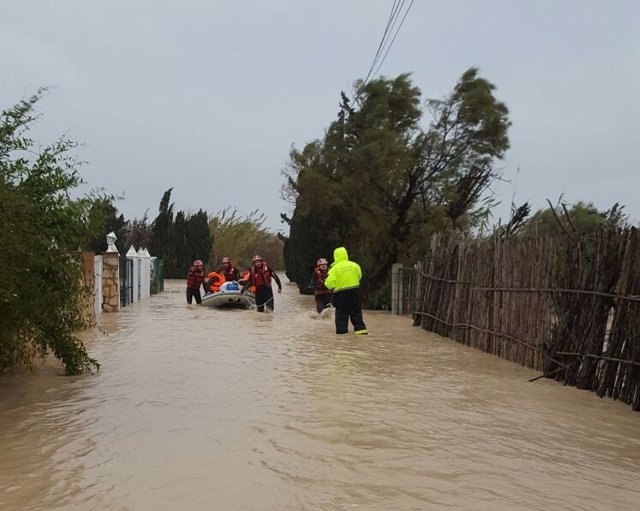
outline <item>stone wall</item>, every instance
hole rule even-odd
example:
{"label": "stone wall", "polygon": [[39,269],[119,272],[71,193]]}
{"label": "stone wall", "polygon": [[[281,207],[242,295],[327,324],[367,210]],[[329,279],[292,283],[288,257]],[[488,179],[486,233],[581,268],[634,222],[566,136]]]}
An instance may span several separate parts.
{"label": "stone wall", "polygon": [[81,313],[88,326],[92,326],[96,324],[95,301],[95,270],[95,256],[93,252],[83,252],[75,254],[80,258],[82,266],[83,282],[85,289],[85,293],[82,298],[81,303]]}
{"label": "stone wall", "polygon": [[119,262],[119,254],[117,253],[107,253],[103,254],[103,312],[118,312],[120,309],[120,285]]}

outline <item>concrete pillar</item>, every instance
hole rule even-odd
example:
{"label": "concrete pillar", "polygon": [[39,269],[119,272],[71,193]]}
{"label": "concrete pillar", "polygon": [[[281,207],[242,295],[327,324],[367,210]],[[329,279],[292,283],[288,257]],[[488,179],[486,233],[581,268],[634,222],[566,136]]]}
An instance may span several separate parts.
{"label": "concrete pillar", "polygon": [[96,316],[103,312],[102,308],[103,300],[103,290],[102,286],[103,282],[102,278],[103,270],[103,255],[95,255],[94,262],[94,305]]}
{"label": "concrete pillar", "polygon": [[103,269],[102,273],[103,283],[103,312],[118,312],[120,309],[120,284],[119,261],[119,255],[116,251],[115,253],[107,253],[103,254]]}
{"label": "concrete pillar", "polygon": [[140,292],[141,298],[149,298],[150,296],[151,273],[150,269],[151,263],[151,258],[148,250],[145,248],[138,252],[141,263],[141,283]]}
{"label": "concrete pillar", "polygon": [[394,263],[392,266],[391,297],[391,304],[392,314],[397,315],[402,315],[402,270],[403,265],[400,263]]}

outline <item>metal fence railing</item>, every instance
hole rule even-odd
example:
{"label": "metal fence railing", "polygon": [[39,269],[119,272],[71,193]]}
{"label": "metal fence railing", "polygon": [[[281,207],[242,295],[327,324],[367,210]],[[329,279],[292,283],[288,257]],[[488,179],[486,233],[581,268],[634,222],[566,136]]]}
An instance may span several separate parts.
{"label": "metal fence railing", "polygon": [[151,263],[151,276],[150,293],[154,294],[164,290],[164,265],[162,259],[154,259]]}
{"label": "metal fence railing", "polygon": [[133,261],[125,257],[120,257],[120,303],[121,307],[131,304],[133,301],[133,287],[134,283],[133,272]]}

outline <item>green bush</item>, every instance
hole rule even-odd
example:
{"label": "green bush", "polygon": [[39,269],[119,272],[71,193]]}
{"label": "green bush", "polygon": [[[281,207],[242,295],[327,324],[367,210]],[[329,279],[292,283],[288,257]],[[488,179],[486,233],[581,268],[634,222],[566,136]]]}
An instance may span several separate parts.
{"label": "green bush", "polygon": [[35,119],[34,106],[44,93],[40,91],[36,95],[3,112],[0,117],[0,369],[17,365],[32,367],[34,357],[52,352],[64,365],[67,374],[77,374],[99,368],[99,364],[89,356],[83,344],[73,333],[85,325],[80,310],[84,291],[80,261],[73,254],[79,247],[86,246],[97,221],[91,210],[97,199],[89,195],[72,200],[71,193],[81,182],[77,169],[79,163],[68,154],[75,144],[63,138],[41,149],[26,135]]}

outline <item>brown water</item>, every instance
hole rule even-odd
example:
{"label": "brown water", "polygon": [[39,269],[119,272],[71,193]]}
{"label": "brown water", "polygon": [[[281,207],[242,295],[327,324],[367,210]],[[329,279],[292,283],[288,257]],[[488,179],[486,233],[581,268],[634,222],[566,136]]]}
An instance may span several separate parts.
{"label": "brown water", "polygon": [[58,376],[58,370],[46,365],[37,376],[7,374],[0,378],[0,510],[393,510],[457,509],[480,510],[631,510],[640,508],[640,416],[625,406],[549,381],[527,382],[535,373],[414,328],[410,320],[381,313],[364,313],[372,336],[335,336],[331,320],[311,319],[312,298],[298,295],[294,287],[286,285],[273,314],[261,315],[252,311],[217,311],[184,304],[183,283],[169,283],[164,293],[103,319],[108,336],[92,330],[85,335],[92,354],[104,365],[99,375],[74,378]]}

